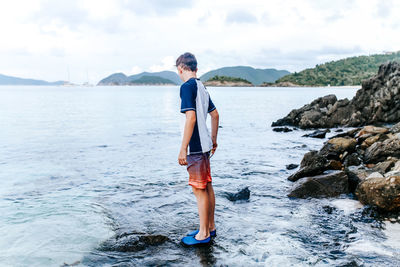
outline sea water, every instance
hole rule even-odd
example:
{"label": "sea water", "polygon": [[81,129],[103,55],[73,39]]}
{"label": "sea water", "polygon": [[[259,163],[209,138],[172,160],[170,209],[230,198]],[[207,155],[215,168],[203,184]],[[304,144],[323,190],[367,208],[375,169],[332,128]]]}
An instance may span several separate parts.
{"label": "sea water", "polygon": [[[304,153],[312,149],[319,149],[326,140],[301,137],[310,131],[297,130],[286,133],[272,132],[271,123],[316,98],[329,94],[336,94],[338,98],[352,98],[358,88],[207,88],[220,114],[220,125],[217,151],[211,161],[213,183],[216,194],[216,216],[217,236],[211,246],[203,248],[185,248],[180,243],[180,238],[198,226],[196,202],[190,188],[185,167],[179,166],[177,160],[181,140],[179,87],[14,87],[1,86],[0,94],[0,266],[137,266],[210,266],[374,266],[379,265],[400,266],[399,218],[380,219],[373,215],[349,195],[328,199],[290,199],[286,196],[293,183],[285,179],[296,170],[286,171],[287,164],[300,162]],[[159,246],[150,246],[135,252],[122,252],[100,249],[103,243],[115,239],[115,235],[124,233],[143,235],[164,235],[170,239]],[[232,202],[225,198],[225,192],[235,192],[248,186],[251,192],[249,201]],[[327,136],[335,135],[334,129]]]}

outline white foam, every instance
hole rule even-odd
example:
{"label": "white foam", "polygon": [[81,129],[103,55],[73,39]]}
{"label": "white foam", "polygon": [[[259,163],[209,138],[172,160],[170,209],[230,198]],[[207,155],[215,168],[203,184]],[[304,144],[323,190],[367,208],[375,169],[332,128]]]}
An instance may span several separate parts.
{"label": "white foam", "polygon": [[336,199],[331,202],[332,206],[333,205],[338,209],[343,211],[346,215],[348,215],[362,208],[363,206],[359,201],[351,199]]}

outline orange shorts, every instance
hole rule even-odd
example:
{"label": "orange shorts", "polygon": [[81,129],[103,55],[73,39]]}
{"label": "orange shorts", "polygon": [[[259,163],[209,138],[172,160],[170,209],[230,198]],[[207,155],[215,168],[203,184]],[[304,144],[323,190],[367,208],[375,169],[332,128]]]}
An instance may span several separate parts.
{"label": "orange shorts", "polygon": [[199,189],[205,189],[208,182],[212,182],[211,174],[210,171],[210,167],[209,152],[187,155],[187,170],[189,174],[189,185]]}

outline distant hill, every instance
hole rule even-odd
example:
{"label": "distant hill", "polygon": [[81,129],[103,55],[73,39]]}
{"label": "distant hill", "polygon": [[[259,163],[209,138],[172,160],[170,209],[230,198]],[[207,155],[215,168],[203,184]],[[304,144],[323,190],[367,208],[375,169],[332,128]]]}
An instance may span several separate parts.
{"label": "distant hill", "polygon": [[10,76],[0,74],[0,85],[63,85],[67,83],[68,82],[62,81],[52,82],[48,82],[43,80],[29,79],[21,78]]}
{"label": "distant hill", "polygon": [[210,71],[202,75],[200,78],[204,82],[215,76],[224,76],[241,78],[249,81],[255,85],[259,85],[265,82],[274,82],[278,79],[290,73],[286,70],[266,69],[257,69],[247,66],[237,66],[233,67],[225,67]]}
{"label": "distant hill", "polygon": [[217,75],[213,77],[204,82],[204,85],[208,86],[231,87],[247,87],[252,86],[254,85],[250,82],[244,79],[235,77],[223,76],[219,76]]}
{"label": "distant hill", "polygon": [[380,65],[388,61],[400,61],[400,51],[396,52],[366,56],[351,57],[340,60],[328,62],[324,64],[318,65],[314,68],[306,69],[300,72],[287,75],[277,80],[276,83],[290,82],[290,83],[299,85],[318,86],[325,86],[329,85],[333,86],[356,85],[360,85],[363,80],[367,79],[376,74]]}
{"label": "distant hill", "polygon": [[169,71],[163,71],[159,72],[152,72],[154,73],[147,72],[143,72],[135,75],[127,76],[122,73],[116,73],[109,76],[101,80],[97,85],[126,85],[149,84],[171,84],[180,85],[182,82],[179,77],[175,72]]}
{"label": "distant hill", "polygon": [[150,76],[144,75],[137,79],[130,82],[130,84],[161,84],[159,85],[168,84],[172,85],[176,84],[172,81],[171,80],[156,76]]}

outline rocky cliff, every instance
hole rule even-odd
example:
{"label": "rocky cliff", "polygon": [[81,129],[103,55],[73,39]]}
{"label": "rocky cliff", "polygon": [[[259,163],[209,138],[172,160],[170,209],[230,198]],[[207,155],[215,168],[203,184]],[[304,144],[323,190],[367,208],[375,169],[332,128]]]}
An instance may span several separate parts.
{"label": "rocky cliff", "polygon": [[379,70],[377,75],[363,82],[362,87],[351,100],[345,99],[337,100],[336,95],[328,95],[317,99],[299,109],[292,110],[287,116],[272,123],[272,126],[296,126],[303,129],[312,128],[327,128],[339,126],[345,126],[356,127],[369,124],[380,125],[387,123],[392,123],[400,121],[400,64],[396,62],[390,62],[380,66]]}

